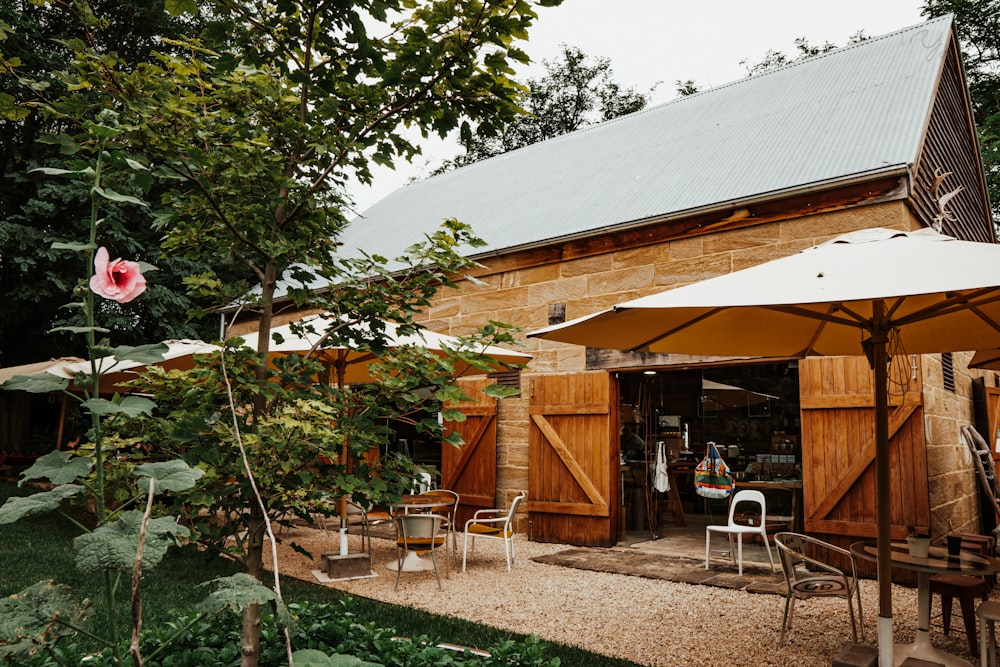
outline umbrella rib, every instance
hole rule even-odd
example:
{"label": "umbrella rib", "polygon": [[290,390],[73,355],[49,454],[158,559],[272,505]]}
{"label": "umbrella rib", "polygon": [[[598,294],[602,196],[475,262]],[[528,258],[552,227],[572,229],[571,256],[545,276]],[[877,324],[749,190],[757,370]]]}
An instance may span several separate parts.
{"label": "umbrella rib", "polygon": [[723,310],[720,308],[714,308],[697,317],[685,322],[681,325],[662,333],[659,335],[625,351],[632,352],[640,351],[657,342],[667,337],[671,336],[692,326],[709,317],[710,317]]}
{"label": "umbrella rib", "polygon": [[999,331],[998,325],[980,311],[979,307],[1000,301],[1000,295],[993,286],[973,291],[971,293],[949,294],[948,299],[916,311],[891,322],[894,327],[902,326],[934,317],[947,314],[962,309],[970,309],[985,321]]}

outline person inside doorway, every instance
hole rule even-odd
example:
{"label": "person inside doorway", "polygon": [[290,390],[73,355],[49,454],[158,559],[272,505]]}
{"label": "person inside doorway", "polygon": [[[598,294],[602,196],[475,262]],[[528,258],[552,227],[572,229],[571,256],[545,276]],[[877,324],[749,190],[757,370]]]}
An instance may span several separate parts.
{"label": "person inside doorway", "polygon": [[621,450],[623,458],[628,461],[640,461],[645,459],[645,442],[643,438],[635,433],[631,425],[627,425],[623,427],[621,434]]}

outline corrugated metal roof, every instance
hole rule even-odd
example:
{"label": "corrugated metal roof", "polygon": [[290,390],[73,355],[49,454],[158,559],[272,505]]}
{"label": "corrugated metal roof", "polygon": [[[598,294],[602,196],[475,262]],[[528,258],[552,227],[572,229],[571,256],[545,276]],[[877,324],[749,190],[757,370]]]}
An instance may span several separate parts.
{"label": "corrugated metal roof", "polygon": [[384,198],[352,222],[343,238],[346,252],[358,247],[392,257],[452,216],[468,224],[489,244],[475,255],[579,235],[655,217],[696,210],[774,192],[790,191],[908,165],[915,161],[950,34],[951,17],[944,17],[833,51],[518,150],[404,187]]}

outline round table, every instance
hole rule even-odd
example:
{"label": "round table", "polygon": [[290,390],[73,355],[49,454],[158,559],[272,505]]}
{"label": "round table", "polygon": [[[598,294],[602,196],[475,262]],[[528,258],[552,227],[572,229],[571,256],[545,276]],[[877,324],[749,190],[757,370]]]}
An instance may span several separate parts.
{"label": "round table", "polygon": [[[945,573],[978,576],[984,576],[1000,571],[1000,560],[987,556],[964,551],[952,556],[944,547],[930,546],[927,558],[910,555],[907,543],[892,542],[890,554],[892,566],[918,572],[918,620],[917,631],[913,642],[909,644],[895,644],[892,662],[898,667],[909,656],[943,664],[949,667],[974,667],[969,661],[936,648],[932,645],[929,632],[930,616],[930,574]],[[861,541],[851,545],[850,550],[855,556],[873,562],[877,562],[877,543],[873,541]]]}

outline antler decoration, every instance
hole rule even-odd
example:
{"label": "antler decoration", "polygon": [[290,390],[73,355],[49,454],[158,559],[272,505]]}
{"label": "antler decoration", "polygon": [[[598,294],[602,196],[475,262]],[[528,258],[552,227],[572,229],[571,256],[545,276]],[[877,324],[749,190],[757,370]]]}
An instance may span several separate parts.
{"label": "antler decoration", "polygon": [[956,219],[955,215],[946,209],[949,202],[965,188],[961,184],[953,190],[940,195],[940,187],[945,179],[952,174],[949,172],[942,172],[938,167],[934,173],[934,178],[931,189],[931,194],[937,205],[937,213],[931,223],[932,228],[939,233],[943,233],[943,225],[945,221],[951,222]]}

